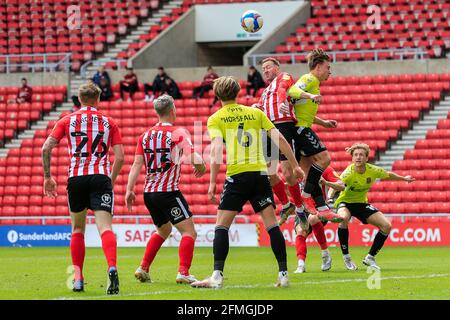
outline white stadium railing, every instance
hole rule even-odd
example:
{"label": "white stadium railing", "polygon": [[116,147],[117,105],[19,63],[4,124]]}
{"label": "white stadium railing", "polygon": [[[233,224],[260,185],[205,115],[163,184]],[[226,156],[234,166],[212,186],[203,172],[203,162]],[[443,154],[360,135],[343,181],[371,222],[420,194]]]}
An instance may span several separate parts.
{"label": "white stadium railing", "polygon": [[[417,60],[422,60],[428,57],[428,53],[422,49],[418,48],[404,48],[402,49],[388,49],[366,50],[356,50],[334,51],[327,51],[331,58],[333,63],[338,61],[337,57],[340,55],[361,54],[373,53],[373,61],[380,61],[380,54],[387,53],[391,53],[396,59],[403,60],[406,58]],[[248,56],[248,61],[249,65],[256,65],[265,58],[270,57],[285,57],[289,56],[292,64],[302,63],[297,61],[296,57],[306,57],[309,52],[297,53],[275,53],[255,54]],[[365,61],[371,61],[366,59]]]}
{"label": "white stadium railing", "polygon": [[121,64],[122,62],[126,62],[129,60],[123,59],[114,59],[104,58],[102,59],[86,61],[80,68],[80,75],[83,80],[85,80],[90,76],[86,73],[88,73],[88,69],[91,65],[95,68],[96,68],[109,62],[113,62],[116,64],[118,71],[122,68]]}
{"label": "white stadium railing", "polygon": [[4,72],[8,73],[17,72],[19,68],[21,72],[52,72],[59,71],[70,72],[70,63],[71,53],[47,53],[45,54],[20,54],[0,55],[0,73]]}

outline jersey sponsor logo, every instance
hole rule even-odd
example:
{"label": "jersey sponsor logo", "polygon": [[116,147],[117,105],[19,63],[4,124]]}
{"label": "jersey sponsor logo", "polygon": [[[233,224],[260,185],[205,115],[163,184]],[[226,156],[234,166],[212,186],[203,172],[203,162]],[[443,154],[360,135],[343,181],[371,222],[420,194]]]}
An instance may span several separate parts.
{"label": "jersey sponsor logo", "polygon": [[302,83],[299,83],[298,87],[303,90],[307,87],[306,83],[300,82]]}
{"label": "jersey sponsor logo", "polygon": [[366,183],[369,184],[372,182],[372,178],[370,177],[369,176],[366,180]]}

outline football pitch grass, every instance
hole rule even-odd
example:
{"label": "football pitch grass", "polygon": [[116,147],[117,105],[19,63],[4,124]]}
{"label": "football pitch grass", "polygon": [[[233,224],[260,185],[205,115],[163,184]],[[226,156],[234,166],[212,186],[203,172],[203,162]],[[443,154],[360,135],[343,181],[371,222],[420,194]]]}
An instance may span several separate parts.
{"label": "football pitch grass", "polygon": [[[231,299],[235,300],[258,299],[270,300],[277,299],[294,300],[317,299],[342,299],[346,300],[365,299],[450,299],[450,247],[385,247],[376,259],[382,269],[380,273],[369,273],[366,267],[361,262],[369,248],[359,247],[350,248],[352,256],[359,269],[355,271],[345,270],[339,248],[330,248],[333,259],[333,268],[326,273],[320,270],[320,250],[316,247],[309,247],[305,274],[294,274],[296,263],[295,248],[288,247],[288,264],[290,275],[290,288],[274,288],[277,275],[276,261],[270,248],[230,248],[224,272],[225,278],[223,289],[198,289],[175,283],[178,265],[178,248],[162,248],[155,260],[150,271],[153,283],[140,283],[134,277],[134,272],[140,261],[145,248],[118,248],[118,266],[120,281],[120,296],[105,296],[106,276],[106,263],[101,248],[87,248],[84,271],[86,284],[84,293],[74,293],[66,286],[70,282],[70,268],[71,262],[69,248],[39,248],[0,248],[1,265],[0,270],[0,299],[116,299],[197,300],[211,299],[216,300]],[[212,248],[196,248],[191,273],[200,280],[211,274],[213,262]]]}

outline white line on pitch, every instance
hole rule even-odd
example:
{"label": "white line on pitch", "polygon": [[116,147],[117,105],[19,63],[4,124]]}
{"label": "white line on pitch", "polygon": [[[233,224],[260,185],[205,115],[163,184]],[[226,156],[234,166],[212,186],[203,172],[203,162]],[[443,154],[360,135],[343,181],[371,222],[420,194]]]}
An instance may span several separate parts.
{"label": "white line on pitch", "polygon": [[[165,290],[161,291],[141,292],[137,293],[121,294],[117,296],[106,295],[90,296],[80,296],[79,298],[69,297],[58,297],[53,300],[77,300],[109,298],[113,298],[130,297],[136,296],[157,295],[175,293],[192,293],[194,289],[188,290],[184,289],[182,290]],[[297,282],[300,284],[309,284],[313,285],[318,284],[337,283],[356,282],[366,282],[368,278],[356,278],[354,279],[325,280],[323,281],[309,281]],[[422,279],[429,278],[446,277],[450,276],[450,274],[430,274],[432,275],[416,276],[399,276],[385,277],[380,280],[391,280],[414,279]],[[227,289],[251,289],[261,287],[272,287],[265,285],[236,285],[226,286],[220,290]]]}

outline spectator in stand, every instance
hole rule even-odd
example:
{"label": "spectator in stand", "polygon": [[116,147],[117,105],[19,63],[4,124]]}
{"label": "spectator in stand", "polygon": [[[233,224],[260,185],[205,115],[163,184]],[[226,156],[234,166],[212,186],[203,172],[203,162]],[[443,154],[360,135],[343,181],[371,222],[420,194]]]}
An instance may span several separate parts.
{"label": "spectator in stand", "polygon": [[100,66],[96,73],[94,75],[92,79],[93,82],[99,87],[101,87],[101,79],[106,79],[109,86],[111,83],[110,78],[108,72],[106,72],[104,66]]}
{"label": "spectator in stand", "polygon": [[100,95],[100,101],[109,101],[113,95],[113,94],[110,83],[109,82],[106,78],[101,78],[100,83],[101,94]]}
{"label": "spectator in stand", "polygon": [[125,76],[124,75],[124,80],[120,81],[120,94],[122,101],[124,98],[123,96],[125,91],[129,93],[129,99],[131,98],[132,101],[135,92],[138,91],[138,79],[132,68],[126,67],[127,72]]}
{"label": "spectator in stand", "polygon": [[249,69],[247,80],[247,84],[246,89],[247,93],[247,97],[255,97],[257,92],[260,88],[265,88],[265,83],[260,73],[254,66],[250,66]]}
{"label": "spectator in stand", "polygon": [[[166,73],[164,69],[161,65],[158,69],[158,73],[155,77],[152,84],[144,84],[145,100],[146,101],[153,101],[153,99],[157,98],[162,92],[165,85],[165,79],[169,77]],[[151,95],[149,95],[150,90],[151,91],[152,91]]]}
{"label": "spectator in stand", "polygon": [[32,101],[32,89],[31,87],[27,85],[27,81],[26,77],[21,79],[22,83],[22,87],[20,88],[18,93],[16,99],[12,99],[7,102],[11,103],[31,103]]}
{"label": "spectator in stand", "polygon": [[182,97],[181,93],[176,83],[172,78],[166,76],[162,90],[162,94],[166,93],[167,94],[171,96],[172,98],[177,99],[181,99]]}
{"label": "spectator in stand", "polygon": [[198,99],[198,98],[202,98],[204,94],[205,93],[212,89],[214,80],[218,78],[219,77],[212,67],[210,66],[209,66],[206,73],[200,86],[195,87],[193,90],[193,98]]}

